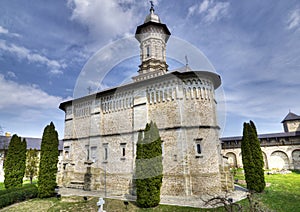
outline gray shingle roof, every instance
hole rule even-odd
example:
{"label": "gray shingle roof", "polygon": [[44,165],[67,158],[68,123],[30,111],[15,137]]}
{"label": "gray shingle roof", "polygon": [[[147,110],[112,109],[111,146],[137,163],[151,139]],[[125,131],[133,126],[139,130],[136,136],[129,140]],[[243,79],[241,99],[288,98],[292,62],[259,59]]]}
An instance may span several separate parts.
{"label": "gray shingle roof", "polygon": [[[41,144],[42,139],[38,138],[27,138],[25,137],[27,144],[27,149],[35,149],[40,150]],[[11,138],[12,137],[0,136],[0,150],[3,149],[7,148]],[[58,149],[61,150],[63,150],[63,141],[61,140],[59,140],[59,145]]]}
{"label": "gray shingle roof", "polygon": [[[261,139],[273,138],[290,137],[296,137],[300,136],[300,132],[284,132],[282,133],[278,133],[262,134],[258,135],[258,138]],[[239,141],[237,140],[242,140],[242,136],[236,136],[232,137],[224,137],[219,139],[224,142],[226,141],[230,141],[234,140]]]}
{"label": "gray shingle roof", "polygon": [[296,120],[300,120],[300,116],[297,115],[291,112],[290,111],[284,119],[283,119],[281,123],[284,123],[286,121]]}

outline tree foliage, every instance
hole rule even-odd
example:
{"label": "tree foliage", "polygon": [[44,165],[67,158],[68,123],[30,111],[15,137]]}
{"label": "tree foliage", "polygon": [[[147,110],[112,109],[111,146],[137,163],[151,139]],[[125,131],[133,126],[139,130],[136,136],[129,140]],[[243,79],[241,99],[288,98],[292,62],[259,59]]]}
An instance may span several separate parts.
{"label": "tree foliage", "polygon": [[53,123],[51,122],[50,124],[45,127],[42,139],[41,148],[40,162],[39,166],[38,183],[38,197],[43,198],[50,197],[54,195],[55,188],[57,184],[56,183],[56,176],[58,168],[57,167],[59,153],[58,148],[59,143],[58,138],[58,134]]}
{"label": "tree foliage", "polygon": [[242,144],[241,142],[242,160],[245,173],[245,178],[247,185],[247,187],[250,191],[261,192],[263,191],[265,187],[264,172],[264,164],[262,152],[260,147],[260,143],[257,135],[257,131],[255,126],[253,122],[251,120],[250,123],[244,123],[243,131]]}
{"label": "tree foliage", "polygon": [[21,140],[22,139],[15,134],[14,134],[11,139],[10,143],[9,143],[7,155],[4,165],[5,178],[4,181],[5,187],[6,189],[11,188],[22,187],[26,164],[26,150],[27,146],[26,141],[25,139]]}
{"label": "tree foliage", "polygon": [[154,207],[158,205],[160,201],[160,190],[162,183],[163,174],[162,155],[161,138],[160,138],[158,129],[155,123],[151,122],[150,124],[147,124],[143,134],[141,131],[138,136],[137,148],[136,157],[136,174],[135,172],[136,180],[136,184],[137,204],[141,207],[145,208]]}
{"label": "tree foliage", "polygon": [[27,151],[26,164],[26,168],[25,173],[26,177],[30,178],[30,183],[32,184],[33,177],[37,176],[38,172],[38,166],[39,162],[38,151],[35,149],[31,149],[31,148]]}

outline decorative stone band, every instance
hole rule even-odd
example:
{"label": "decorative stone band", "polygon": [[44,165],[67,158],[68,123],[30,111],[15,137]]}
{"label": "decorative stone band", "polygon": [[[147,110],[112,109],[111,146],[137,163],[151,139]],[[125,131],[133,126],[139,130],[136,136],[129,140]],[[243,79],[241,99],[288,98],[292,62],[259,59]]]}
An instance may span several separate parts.
{"label": "decorative stone band", "polygon": [[[63,139],[63,141],[71,141],[85,139],[95,138],[113,136],[130,135],[140,132],[142,130],[133,130],[131,131],[119,133],[112,133],[102,134],[92,135],[80,137],[75,137],[71,138]],[[164,128],[159,128],[160,131],[164,131],[182,129],[213,129],[220,130],[220,128],[218,125],[212,126],[205,125],[201,125],[199,126],[179,126]]]}

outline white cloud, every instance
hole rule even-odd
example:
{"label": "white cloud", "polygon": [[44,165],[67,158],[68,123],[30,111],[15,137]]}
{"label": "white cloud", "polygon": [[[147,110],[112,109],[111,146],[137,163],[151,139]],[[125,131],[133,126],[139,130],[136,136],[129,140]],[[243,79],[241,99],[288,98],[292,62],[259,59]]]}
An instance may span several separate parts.
{"label": "white cloud", "polygon": [[16,33],[13,33],[9,32],[9,30],[1,26],[0,27],[0,34],[4,34],[17,37],[20,37],[20,35]]}
{"label": "white cloud", "polygon": [[8,34],[10,32],[8,30],[1,26],[0,27],[0,34]]}
{"label": "white cloud", "polygon": [[196,4],[194,5],[192,5],[192,6],[188,8],[188,17],[187,15],[188,18],[193,15],[198,7],[198,5]]}
{"label": "white cloud", "polygon": [[207,13],[204,18],[204,21],[208,23],[211,23],[222,18],[227,16],[228,15],[228,11],[230,4],[229,2],[219,2],[211,6],[207,11]]}
{"label": "white cloud", "polygon": [[68,3],[69,8],[73,10],[72,14],[71,19],[79,22],[87,26],[91,37],[96,40],[100,38],[102,39],[110,40],[118,36],[122,36],[129,32],[133,33],[133,28],[137,25],[137,21],[140,21],[135,16],[134,10],[135,11],[137,7],[134,3],[133,5],[134,0],[127,0],[123,1],[115,0],[104,0],[100,1],[96,0],[69,0]]}
{"label": "white cloud", "polygon": [[7,80],[4,76],[0,74],[0,110],[10,110],[15,111],[15,108],[30,108],[49,109],[53,109],[58,107],[59,103],[63,101],[62,97],[52,96],[32,85],[22,85],[17,83],[13,81]]}
{"label": "white cloud", "polygon": [[216,2],[213,0],[205,0],[200,3],[194,5],[190,7],[189,6],[187,18],[188,16],[188,18],[193,15],[196,14],[202,15],[202,21],[205,23],[211,23],[227,16],[228,16],[228,12],[230,4],[229,2]]}
{"label": "white cloud", "polygon": [[300,9],[298,8],[290,12],[287,23],[288,24],[287,28],[289,29],[293,29],[298,27],[299,25],[300,27]]}
{"label": "white cloud", "polygon": [[55,74],[60,74],[62,73],[62,69],[66,68],[66,64],[65,63],[61,63],[55,60],[48,59],[48,58],[39,54],[35,53],[24,47],[15,45],[16,44],[7,44],[6,41],[2,40],[0,40],[0,51],[1,49],[3,50],[11,53],[16,55],[19,59],[24,59],[28,61],[30,63],[37,63],[45,65],[50,69],[50,73]]}
{"label": "white cloud", "polygon": [[8,71],[7,74],[8,77],[11,78],[17,78],[16,74],[14,72],[10,71]]}
{"label": "white cloud", "polygon": [[207,11],[208,7],[214,2],[209,0],[205,0],[200,4],[199,9],[199,13],[203,13],[203,12]]}

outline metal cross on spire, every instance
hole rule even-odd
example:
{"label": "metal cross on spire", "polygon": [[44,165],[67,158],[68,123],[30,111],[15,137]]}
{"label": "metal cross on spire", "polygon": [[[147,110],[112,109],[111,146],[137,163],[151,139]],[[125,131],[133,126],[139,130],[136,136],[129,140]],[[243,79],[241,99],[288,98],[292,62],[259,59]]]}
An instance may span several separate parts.
{"label": "metal cross on spire", "polygon": [[153,9],[154,5],[153,1],[150,1],[151,6]]}
{"label": "metal cross on spire", "polygon": [[150,11],[152,11],[153,10],[154,12],[154,5],[153,1],[150,1],[151,6]]}
{"label": "metal cross on spire", "polygon": [[187,55],[185,55],[186,67],[188,66],[188,59]]}

